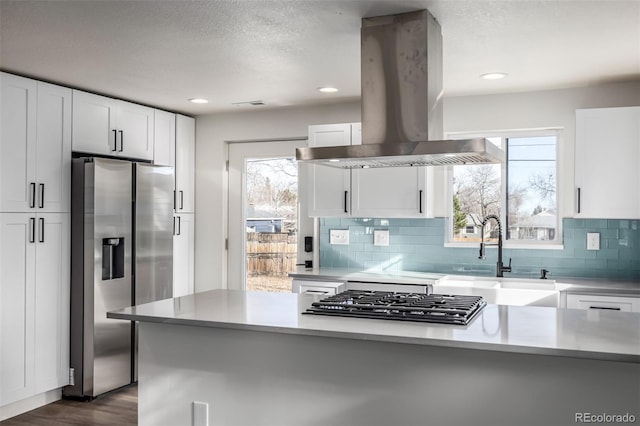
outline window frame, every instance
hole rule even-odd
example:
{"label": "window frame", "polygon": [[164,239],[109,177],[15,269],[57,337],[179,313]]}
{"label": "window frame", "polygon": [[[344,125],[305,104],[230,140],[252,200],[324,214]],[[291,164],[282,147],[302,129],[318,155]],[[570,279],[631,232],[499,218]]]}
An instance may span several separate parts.
{"label": "window frame", "polygon": [[[563,207],[564,203],[562,187],[565,180],[563,173],[562,143],[563,139],[563,128],[547,128],[512,130],[464,132],[447,132],[447,139],[486,138],[500,138],[502,146],[508,138],[536,137],[555,136],[556,140],[555,154],[556,168],[556,232],[554,240],[523,240],[503,239],[503,247],[513,249],[555,249],[560,250],[564,248],[563,244],[562,219],[564,215]],[[446,185],[445,195],[446,199],[446,227],[444,246],[456,248],[476,248],[478,243],[454,241],[453,222],[453,179],[454,175],[453,166],[446,166],[444,173],[444,181]],[[500,166],[500,177],[501,205],[506,206],[508,202],[507,193],[508,162],[507,153],[504,146],[500,147],[505,151],[505,161]],[[507,223],[506,217],[507,209],[501,207],[500,219],[503,224]]]}

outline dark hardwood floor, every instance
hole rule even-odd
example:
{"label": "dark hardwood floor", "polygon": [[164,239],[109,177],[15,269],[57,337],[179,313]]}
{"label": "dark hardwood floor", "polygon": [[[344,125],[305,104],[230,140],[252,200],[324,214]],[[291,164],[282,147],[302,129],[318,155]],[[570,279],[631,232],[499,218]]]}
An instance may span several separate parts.
{"label": "dark hardwood floor", "polygon": [[118,390],[88,402],[69,400],[62,400],[31,411],[4,421],[0,422],[1,426],[57,426],[72,425],[95,426],[133,426],[137,425],[137,385],[131,386]]}

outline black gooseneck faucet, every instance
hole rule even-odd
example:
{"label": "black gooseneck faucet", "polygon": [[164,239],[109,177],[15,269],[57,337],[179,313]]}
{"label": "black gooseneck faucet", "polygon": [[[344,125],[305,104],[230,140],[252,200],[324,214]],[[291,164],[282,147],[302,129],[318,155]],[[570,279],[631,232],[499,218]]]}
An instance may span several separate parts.
{"label": "black gooseneck faucet", "polygon": [[493,215],[487,215],[483,220],[481,226],[481,240],[479,254],[479,259],[485,259],[484,228],[486,224],[490,219],[494,219],[497,223],[498,227],[498,257],[496,271],[496,277],[503,277],[503,272],[511,272],[511,257],[509,260],[509,265],[504,267],[502,260],[502,233],[501,224],[500,220],[498,216],[491,214]]}

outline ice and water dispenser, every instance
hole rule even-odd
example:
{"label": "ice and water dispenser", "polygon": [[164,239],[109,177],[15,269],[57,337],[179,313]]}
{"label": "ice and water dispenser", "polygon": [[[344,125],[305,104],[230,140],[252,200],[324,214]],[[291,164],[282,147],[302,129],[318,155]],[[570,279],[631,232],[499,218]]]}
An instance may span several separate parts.
{"label": "ice and water dispenser", "polygon": [[112,237],[102,239],[102,280],[109,280],[123,278],[125,274],[125,241],[124,237]]}

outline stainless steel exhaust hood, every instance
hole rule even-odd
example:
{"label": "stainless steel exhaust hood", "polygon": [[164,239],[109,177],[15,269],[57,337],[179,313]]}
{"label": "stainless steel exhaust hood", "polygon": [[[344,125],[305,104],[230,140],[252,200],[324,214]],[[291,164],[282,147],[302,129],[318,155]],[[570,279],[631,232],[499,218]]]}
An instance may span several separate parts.
{"label": "stainless steel exhaust hood", "polygon": [[304,148],[296,149],[296,160],[340,168],[355,168],[498,163],[504,161],[504,153],[487,139],[443,140],[442,87],[442,36],[439,24],[428,10],[363,19],[361,31],[362,145]]}

